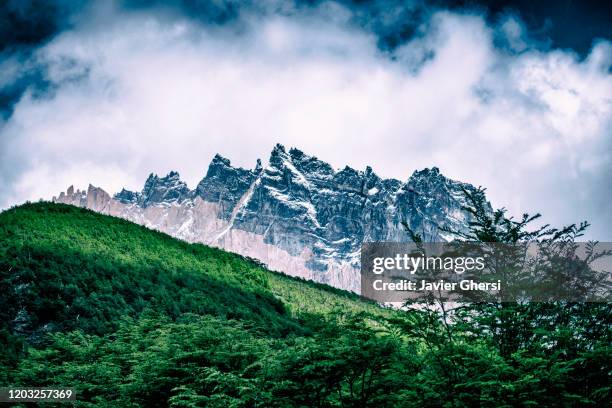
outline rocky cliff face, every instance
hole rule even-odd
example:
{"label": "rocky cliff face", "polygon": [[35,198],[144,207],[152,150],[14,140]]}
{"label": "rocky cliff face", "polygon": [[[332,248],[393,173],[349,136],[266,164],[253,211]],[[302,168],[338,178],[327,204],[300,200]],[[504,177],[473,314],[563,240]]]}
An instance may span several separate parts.
{"label": "rocky cliff face", "polygon": [[462,209],[463,201],[462,188],[473,189],[471,185],[447,179],[435,168],[415,172],[405,183],[394,179],[380,179],[369,166],[362,172],[349,167],[336,171],[328,164],[297,149],[286,150],[282,145],[275,145],[266,168],[259,161],[253,170],[233,167],[228,159],[216,155],[211,162],[206,175],[194,190],[190,190],[175,171],[161,178],[151,173],[140,193],[124,190],[111,197],[101,189],[90,185],[87,191],[76,190],[71,186],[66,193],[61,193],[54,201],[75,205],[127,219],[191,242],[201,242],[259,259],[271,269],[359,292],[360,281],[358,272],[361,243],[371,241],[408,241],[409,237],[402,225],[403,220],[428,241],[447,240],[452,238],[441,231],[441,226],[457,230],[465,229],[469,216]]}

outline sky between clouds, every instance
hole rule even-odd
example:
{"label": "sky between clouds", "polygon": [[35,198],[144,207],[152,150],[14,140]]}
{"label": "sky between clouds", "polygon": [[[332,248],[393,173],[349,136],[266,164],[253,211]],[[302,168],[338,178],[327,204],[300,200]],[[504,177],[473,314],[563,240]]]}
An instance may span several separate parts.
{"label": "sky between clouds", "polygon": [[507,207],[512,214],[543,212],[545,221],[558,225],[589,219],[593,226],[588,237],[611,241],[612,217],[612,42],[595,38],[585,53],[543,45],[518,13],[504,13],[493,22],[480,10],[433,9],[419,20],[410,37],[392,47],[381,47],[379,32],[355,23],[356,9],[330,1],[306,8],[241,10],[229,21],[204,22],[165,8],[127,10],[109,2],[97,2],[73,19],[70,25],[34,47],[5,50],[0,61],[0,88],[7,89],[20,82],[23,88],[0,126],[0,208],[55,195],[71,184],[84,189],[90,183],[115,193],[122,187],[140,191],[147,175],[177,170],[192,189],[203,176],[213,155],[218,152],[232,160],[232,164],[252,168],[259,157],[266,161],[275,142],[296,147],[339,168],[349,165],[359,170],[369,165],[381,176],[406,180],[414,170],[437,165],[446,176],[486,187],[494,207]]}

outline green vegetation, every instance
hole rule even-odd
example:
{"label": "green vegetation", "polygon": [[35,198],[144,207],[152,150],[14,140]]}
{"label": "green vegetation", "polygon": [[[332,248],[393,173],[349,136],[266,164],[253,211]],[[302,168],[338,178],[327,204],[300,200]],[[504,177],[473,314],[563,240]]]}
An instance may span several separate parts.
{"label": "green vegetation", "polygon": [[[0,386],[69,386],[77,388],[77,406],[128,407],[388,407],[557,406],[600,406],[611,399],[611,310],[607,304],[467,304],[450,317],[435,310],[387,310],[349,293],[271,272],[249,259],[198,244],[188,244],[129,222],[66,205],[38,203],[25,205],[0,213]],[[503,213],[494,220],[484,218],[473,226],[475,233],[504,242],[526,238],[520,234],[527,224],[507,223]],[[568,239],[567,233],[554,239]]]}

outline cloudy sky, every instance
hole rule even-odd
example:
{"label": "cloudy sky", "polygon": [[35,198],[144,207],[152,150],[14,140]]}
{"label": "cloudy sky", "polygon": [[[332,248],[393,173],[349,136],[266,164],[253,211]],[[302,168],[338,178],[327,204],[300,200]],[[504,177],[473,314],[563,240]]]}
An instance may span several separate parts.
{"label": "cloudy sky", "polygon": [[309,2],[162,1],[6,1],[0,11],[0,208],[56,195],[70,184],[83,188],[92,183],[114,193],[122,187],[139,190],[149,172],[163,174],[176,169],[192,188],[203,176],[214,153],[220,153],[242,167],[253,167],[257,158],[266,160],[275,142],[297,147],[338,167],[349,165],[360,170],[370,164],[379,175],[406,180],[414,170],[437,165],[446,176],[486,187],[493,206],[508,208],[512,214],[542,212],[546,221],[558,226],[587,219],[593,224],[588,238],[612,241],[612,11],[596,1],[514,2],[443,1]]}

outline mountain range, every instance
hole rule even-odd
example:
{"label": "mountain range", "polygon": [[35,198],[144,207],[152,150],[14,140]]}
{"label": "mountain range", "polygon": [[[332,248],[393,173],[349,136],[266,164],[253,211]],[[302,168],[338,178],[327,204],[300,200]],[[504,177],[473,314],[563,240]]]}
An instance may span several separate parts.
{"label": "mountain range", "polygon": [[338,170],[314,156],[310,156],[295,148],[287,150],[278,143],[273,149],[265,167],[259,159],[254,169],[246,169],[232,166],[230,160],[217,154],[212,160],[205,176],[194,189],[190,189],[175,170],[162,177],[151,173],[140,192],[124,189],[112,196],[101,188],[90,185],[87,190],[76,190],[71,186],[52,201],[87,208],[101,213],[120,217],[190,242],[200,242],[259,260],[273,270],[356,292],[360,290],[359,268],[361,243],[378,241],[403,242],[411,239],[403,224],[407,224],[427,241],[447,241],[453,238],[446,230],[461,231],[466,229],[470,216],[464,209],[464,189],[473,190],[473,185],[452,180],[442,175],[437,167],[416,171],[405,181],[380,178],[369,166],[361,171],[348,167]]}

